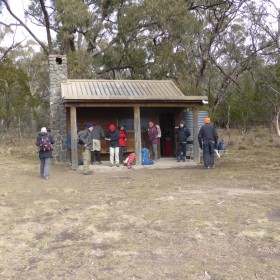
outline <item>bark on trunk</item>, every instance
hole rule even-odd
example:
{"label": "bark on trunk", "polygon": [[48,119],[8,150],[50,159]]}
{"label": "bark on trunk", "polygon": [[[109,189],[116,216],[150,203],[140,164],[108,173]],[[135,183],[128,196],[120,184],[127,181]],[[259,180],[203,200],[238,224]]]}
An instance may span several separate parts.
{"label": "bark on trunk", "polygon": [[275,109],[275,111],[273,115],[273,127],[276,134],[276,135],[280,137],[279,119],[280,115],[280,103],[278,103]]}

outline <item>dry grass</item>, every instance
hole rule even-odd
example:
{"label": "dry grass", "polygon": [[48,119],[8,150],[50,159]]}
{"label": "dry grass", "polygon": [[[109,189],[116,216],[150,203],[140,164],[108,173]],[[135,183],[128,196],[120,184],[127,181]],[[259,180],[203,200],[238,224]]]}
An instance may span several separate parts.
{"label": "dry grass", "polygon": [[[176,170],[144,170],[103,173],[97,173],[92,176],[84,176],[61,165],[52,167],[50,181],[42,181],[38,175],[38,163],[33,156],[20,156],[20,151],[14,148],[9,152],[3,148],[0,157],[1,174],[0,197],[0,279],[6,280],[11,279],[31,280],[36,279],[57,279],[61,280],[92,279],[146,279],[235,280],[274,280],[279,279],[280,233],[279,229],[280,215],[280,175],[279,148],[273,145],[277,140],[259,130],[243,135],[232,131],[230,147],[217,162],[217,168],[212,170],[204,170],[202,166]],[[262,149],[253,146],[254,141],[261,143]]]}

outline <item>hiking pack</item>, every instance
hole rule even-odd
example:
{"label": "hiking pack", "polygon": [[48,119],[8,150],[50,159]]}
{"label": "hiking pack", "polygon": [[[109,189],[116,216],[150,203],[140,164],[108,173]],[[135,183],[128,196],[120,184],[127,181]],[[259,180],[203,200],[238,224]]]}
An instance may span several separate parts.
{"label": "hiking pack", "polygon": [[128,169],[131,169],[133,164],[135,163],[136,156],[135,153],[130,153],[129,155],[124,162],[124,165],[126,165]]}
{"label": "hiking pack", "polygon": [[157,132],[157,138],[161,138],[161,129],[159,125],[157,124],[155,125]]}
{"label": "hiking pack", "polygon": [[50,135],[46,134],[45,135],[41,135],[40,138],[39,150],[44,152],[49,151],[51,151],[53,149],[52,146],[51,139]]}
{"label": "hiking pack", "polygon": [[78,144],[83,145],[84,145],[83,141],[81,140],[81,136],[83,132],[83,130],[79,132],[77,136],[77,138]]}

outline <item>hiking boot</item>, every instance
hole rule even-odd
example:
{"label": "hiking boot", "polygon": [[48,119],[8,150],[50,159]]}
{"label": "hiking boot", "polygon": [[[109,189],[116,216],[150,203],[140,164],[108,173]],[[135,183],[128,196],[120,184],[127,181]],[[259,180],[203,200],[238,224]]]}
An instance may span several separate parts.
{"label": "hiking boot", "polygon": [[116,164],[117,167],[119,167],[119,164]]}
{"label": "hiking boot", "polygon": [[96,163],[99,165],[102,163],[99,161]]}
{"label": "hiking boot", "polygon": [[113,167],[113,165],[114,164],[110,163],[110,167]]}
{"label": "hiking boot", "polygon": [[44,179],[47,180],[50,178],[47,176],[45,176]]}

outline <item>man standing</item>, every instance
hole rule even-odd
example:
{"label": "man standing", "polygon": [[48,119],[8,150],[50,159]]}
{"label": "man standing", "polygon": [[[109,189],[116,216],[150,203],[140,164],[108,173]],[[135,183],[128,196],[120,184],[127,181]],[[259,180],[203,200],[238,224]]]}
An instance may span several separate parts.
{"label": "man standing", "polygon": [[184,121],[181,121],[179,125],[179,127],[175,127],[175,132],[177,135],[177,140],[179,148],[179,150],[177,156],[177,161],[180,162],[181,158],[181,153],[183,154],[183,158],[182,161],[185,162],[186,160],[186,152],[187,138],[191,135],[190,131],[185,125]]}
{"label": "man standing", "polygon": [[51,134],[48,133],[46,127],[42,127],[40,132],[37,138],[36,144],[39,148],[39,157],[41,162],[40,165],[40,175],[43,179],[48,180],[49,176],[50,168],[50,164],[52,156],[52,146],[55,142]]}
{"label": "man standing", "polygon": [[203,153],[204,165],[207,169],[215,167],[214,163],[214,159],[215,149],[217,148],[218,142],[218,134],[214,126],[211,125],[211,121],[209,117],[204,119],[204,124],[201,128],[198,135],[198,139],[200,148],[203,149]]}
{"label": "man standing", "polygon": [[[97,164],[101,164],[101,154],[100,156],[101,148],[101,138],[105,138],[104,132],[101,126],[95,124],[91,133],[92,141],[91,159],[91,163],[93,164],[96,162]],[[95,157],[95,161],[94,159]]]}
{"label": "man standing", "polygon": [[91,123],[87,123],[84,130],[83,130],[78,134],[79,138],[79,141],[83,147],[82,158],[83,156],[83,174],[86,175],[90,175],[92,172],[89,171],[90,157],[90,153],[92,145],[91,137],[91,133],[93,129],[93,124]]}
{"label": "man standing", "polygon": [[157,129],[152,121],[149,122],[148,136],[149,142],[152,148],[153,158],[154,161],[157,161],[157,145],[158,141],[157,134]]}

